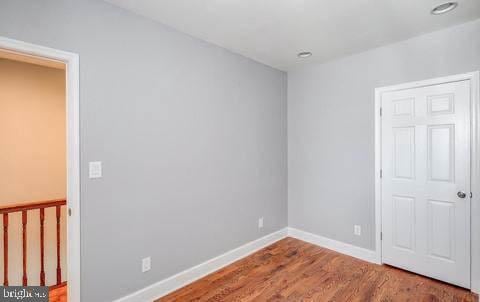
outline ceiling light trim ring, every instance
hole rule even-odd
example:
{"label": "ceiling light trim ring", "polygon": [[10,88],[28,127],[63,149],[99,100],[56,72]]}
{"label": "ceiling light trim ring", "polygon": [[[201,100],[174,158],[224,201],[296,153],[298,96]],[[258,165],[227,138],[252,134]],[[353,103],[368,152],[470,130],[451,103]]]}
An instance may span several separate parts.
{"label": "ceiling light trim ring", "polygon": [[434,15],[439,15],[447,13],[453,10],[458,6],[458,2],[446,2],[436,6],[431,10],[431,14]]}

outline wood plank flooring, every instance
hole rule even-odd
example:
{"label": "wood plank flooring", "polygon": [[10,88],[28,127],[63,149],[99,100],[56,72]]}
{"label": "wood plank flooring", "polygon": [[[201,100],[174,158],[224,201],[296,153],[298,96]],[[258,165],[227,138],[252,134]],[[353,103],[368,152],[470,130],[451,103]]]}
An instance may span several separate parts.
{"label": "wood plank flooring", "polygon": [[356,301],[360,302],[369,301],[448,301],[469,302],[478,301],[478,297],[467,290],[391,267],[372,264],[292,238],[286,238],[195,282],[160,299],[156,302],[179,301]]}
{"label": "wood plank flooring", "polygon": [[66,284],[55,288],[50,289],[49,294],[49,302],[67,302],[67,288]]}

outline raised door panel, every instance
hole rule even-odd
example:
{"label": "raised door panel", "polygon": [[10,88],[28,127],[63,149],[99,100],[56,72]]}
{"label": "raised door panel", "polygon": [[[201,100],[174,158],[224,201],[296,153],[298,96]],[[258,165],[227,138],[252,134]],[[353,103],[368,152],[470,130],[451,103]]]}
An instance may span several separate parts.
{"label": "raised door panel", "polygon": [[452,93],[446,93],[448,94],[433,95],[429,95],[427,98],[427,105],[428,107],[427,111],[430,116],[442,115],[447,114],[453,114],[454,112],[454,94]]}
{"label": "raised door panel", "polygon": [[428,200],[427,213],[427,220],[428,224],[427,233],[427,239],[428,255],[432,257],[439,258],[441,260],[454,261],[455,231],[455,208],[453,203],[446,201]]}
{"label": "raised door panel", "polygon": [[401,196],[393,196],[393,210],[392,215],[393,227],[392,231],[393,235],[393,243],[394,247],[399,249],[406,250],[413,252],[415,248],[414,249],[415,235],[415,198],[411,197]]}
{"label": "raised door panel", "polygon": [[415,108],[415,99],[413,98],[408,98],[404,99],[397,99],[392,101],[392,115],[395,117],[405,117],[414,116]]}
{"label": "raised door panel", "polygon": [[393,142],[394,146],[393,151],[393,159],[394,177],[401,179],[415,179],[415,127],[399,127],[393,129]]}
{"label": "raised door panel", "polygon": [[427,138],[428,152],[428,180],[433,181],[439,181],[452,182],[454,181],[455,161],[455,157],[454,152],[455,148],[454,129],[454,125],[437,125],[433,126],[428,126],[428,134]]}

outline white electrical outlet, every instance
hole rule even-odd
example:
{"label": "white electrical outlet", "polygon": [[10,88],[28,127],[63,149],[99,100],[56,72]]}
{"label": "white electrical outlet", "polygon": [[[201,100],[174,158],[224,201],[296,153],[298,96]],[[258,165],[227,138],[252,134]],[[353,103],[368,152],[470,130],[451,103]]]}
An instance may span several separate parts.
{"label": "white electrical outlet", "polygon": [[263,228],[264,224],[264,219],[262,216],[260,219],[259,217],[258,224],[258,228]]}
{"label": "white electrical outlet", "polygon": [[94,161],[96,162],[89,162],[89,178],[93,179],[94,178],[101,178],[102,176],[102,162],[98,161]]}
{"label": "white electrical outlet", "polygon": [[144,273],[150,270],[151,268],[151,257],[147,257],[142,259],[142,273]]}
{"label": "white electrical outlet", "polygon": [[355,235],[360,236],[361,234],[361,226],[359,225],[354,225],[354,233]]}

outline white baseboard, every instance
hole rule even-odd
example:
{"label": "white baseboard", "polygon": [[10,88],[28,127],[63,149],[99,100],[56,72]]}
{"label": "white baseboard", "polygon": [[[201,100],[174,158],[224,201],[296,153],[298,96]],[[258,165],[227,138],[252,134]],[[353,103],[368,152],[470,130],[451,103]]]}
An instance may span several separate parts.
{"label": "white baseboard", "polygon": [[293,228],[288,228],[288,236],[311,243],[328,249],[360,259],[366,261],[373,263],[380,264],[380,259],[378,259],[377,253],[374,251],[359,247],[346,243],[338,241],[331,239],[307,232]]}
{"label": "white baseboard", "polygon": [[170,277],[117,300],[114,302],[139,302],[152,301],[159,298],[201,278],[232,263],[253,253],[286,237],[288,233],[287,227],[279,231],[275,232],[239,247],[219,256]]}
{"label": "white baseboard", "polygon": [[478,280],[472,280],[471,285],[471,291],[476,294],[480,295],[480,281]]}

